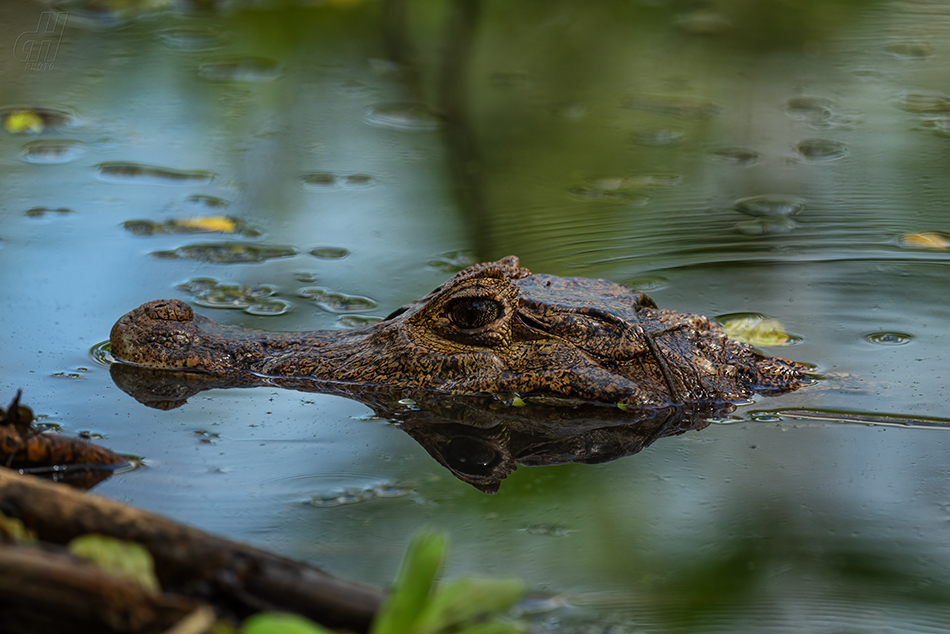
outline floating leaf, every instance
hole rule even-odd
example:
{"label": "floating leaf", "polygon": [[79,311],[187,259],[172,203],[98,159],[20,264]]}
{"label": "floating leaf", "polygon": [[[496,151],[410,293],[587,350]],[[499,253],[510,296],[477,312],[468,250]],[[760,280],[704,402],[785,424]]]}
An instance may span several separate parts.
{"label": "floating leaf", "polygon": [[300,615],[284,613],[261,613],[250,617],[243,622],[240,630],[241,634],[328,634],[332,632]]}
{"label": "floating leaf", "polygon": [[947,250],[950,243],[945,235],[935,232],[920,232],[922,233],[905,234],[900,237],[900,245],[904,247],[923,248],[933,250]]}
{"label": "floating leaf", "polygon": [[779,321],[759,314],[751,313],[737,313],[716,318],[728,336],[735,340],[759,346],[773,346],[787,344],[796,340],[797,338],[787,333]]}
{"label": "floating leaf", "polygon": [[109,573],[127,578],[141,586],[144,590],[155,593],[160,592],[160,587],[154,571],[153,561],[150,553],[141,544],[121,540],[98,534],[87,534],[73,539],[68,547],[72,554],[88,561],[98,568]]}
{"label": "floating leaf", "polygon": [[28,110],[17,110],[9,113],[6,118],[4,125],[6,131],[12,134],[39,134],[43,132],[45,128],[45,124],[42,116],[35,112]]}

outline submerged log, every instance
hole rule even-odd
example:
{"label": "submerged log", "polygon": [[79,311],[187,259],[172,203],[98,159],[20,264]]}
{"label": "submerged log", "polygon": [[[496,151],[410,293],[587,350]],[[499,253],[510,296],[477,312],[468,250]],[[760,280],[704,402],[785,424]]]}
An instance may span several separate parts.
{"label": "submerged log", "polygon": [[[43,542],[64,545],[79,535],[95,533],[141,544],[148,550],[154,561],[156,575],[163,590],[211,604],[219,614],[242,618],[257,611],[272,610],[295,612],[330,627],[362,632],[367,630],[383,599],[381,591],[339,579],[317,568],[246,545],[210,535],[159,516],[114,501],[0,468],[0,513],[19,520]],[[7,576],[6,568],[0,562],[0,576]]]}

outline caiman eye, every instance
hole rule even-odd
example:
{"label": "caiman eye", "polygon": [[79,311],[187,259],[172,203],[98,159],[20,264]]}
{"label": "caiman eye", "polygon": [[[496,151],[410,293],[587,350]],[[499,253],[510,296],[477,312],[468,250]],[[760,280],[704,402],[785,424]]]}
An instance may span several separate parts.
{"label": "caiman eye", "polygon": [[446,314],[453,324],[461,328],[472,329],[482,327],[495,321],[502,313],[501,305],[493,299],[473,297],[475,298],[458,298],[449,303]]}

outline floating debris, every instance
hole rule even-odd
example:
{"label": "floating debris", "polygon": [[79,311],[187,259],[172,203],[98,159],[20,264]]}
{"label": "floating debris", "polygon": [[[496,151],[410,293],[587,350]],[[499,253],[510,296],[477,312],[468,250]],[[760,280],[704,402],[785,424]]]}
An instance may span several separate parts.
{"label": "floating debris", "polygon": [[929,44],[925,42],[915,41],[896,41],[885,45],[884,50],[898,58],[914,60],[920,60],[933,56],[933,47]]}
{"label": "floating debris", "polygon": [[347,328],[360,328],[369,326],[383,320],[379,317],[362,315],[348,314],[340,317],[336,322],[341,326]]}
{"label": "floating debris", "polygon": [[327,246],[328,247],[315,247],[309,251],[310,255],[322,259],[342,259],[350,255],[350,251],[344,248]]}
{"label": "floating debris", "polygon": [[124,222],[122,226],[131,233],[142,236],[173,234],[214,233],[233,234],[239,234],[254,237],[260,235],[260,231],[249,227],[246,222],[238,218],[227,216],[206,216],[193,218],[176,218],[161,222],[157,222],[146,220],[133,220]]}
{"label": "floating debris", "polygon": [[698,120],[706,119],[718,112],[719,108],[711,101],[694,98],[675,96],[649,95],[637,95],[623,102],[622,107],[645,111],[672,115],[683,119]]}
{"label": "floating debris", "polygon": [[305,287],[298,291],[298,296],[313,300],[318,307],[333,313],[354,312],[361,312],[377,308],[377,303],[370,298],[356,295],[351,295],[319,287]]}
{"label": "floating debris", "polygon": [[67,215],[73,213],[73,209],[65,208],[33,207],[25,212],[25,216],[32,218],[62,217]]}
{"label": "floating debris", "polygon": [[445,273],[457,273],[479,262],[479,260],[473,252],[469,251],[450,251],[442,254],[428,261],[427,265]]}
{"label": "floating debris", "polygon": [[846,144],[837,141],[817,138],[802,140],[796,147],[797,156],[802,160],[814,162],[828,162],[845,158],[850,154]]}
{"label": "floating debris", "polygon": [[899,107],[906,111],[917,113],[935,113],[950,112],[950,97],[943,93],[935,91],[916,91],[906,90],[898,94],[897,98]]}
{"label": "floating debris", "polygon": [[363,189],[371,187],[377,182],[372,176],[365,174],[346,174],[342,175],[329,172],[316,172],[302,175],[301,181],[306,189],[314,191],[325,191],[333,189]]}
{"label": "floating debris", "polygon": [[660,128],[662,129],[644,130],[636,131],[631,136],[631,141],[636,144],[646,146],[663,146],[675,144],[682,140],[685,134],[682,130],[670,128]]}
{"label": "floating debris", "polygon": [[218,264],[228,264],[261,262],[271,259],[291,257],[297,254],[295,247],[275,245],[258,245],[242,243],[208,243],[202,244],[186,245],[170,251],[157,251],[152,253],[153,256],[164,259],[183,259]]}
{"label": "floating debris", "polygon": [[411,494],[412,490],[389,483],[385,483],[363,488],[351,488],[312,496],[308,502],[309,505],[321,508],[334,507],[370,501],[375,499],[404,497]]}
{"label": "floating debris", "polygon": [[159,39],[168,47],[180,50],[207,50],[221,46],[225,39],[220,32],[213,29],[191,28],[168,28],[158,32]]}
{"label": "floating debris", "polygon": [[719,316],[715,318],[729,337],[735,340],[758,346],[771,346],[790,345],[801,341],[800,337],[787,333],[783,325],[777,320],[758,313],[732,313]]}
{"label": "floating debris", "polygon": [[64,164],[75,160],[85,153],[86,149],[85,144],[79,141],[71,140],[41,140],[28,143],[23,146],[20,159],[28,163],[41,164]]}
{"label": "floating debris", "polygon": [[900,237],[899,242],[900,246],[908,248],[922,248],[931,250],[946,251],[950,245],[950,239],[944,234],[936,232],[923,232],[919,233],[914,233],[904,234]]}
{"label": "floating debris", "polygon": [[4,129],[11,134],[26,134],[35,135],[58,128],[74,126],[78,124],[78,117],[73,113],[65,110],[37,107],[13,107],[0,110],[0,120],[2,120]]}
{"label": "floating debris", "polygon": [[752,149],[740,147],[727,147],[715,149],[711,153],[712,157],[719,162],[745,166],[758,162],[760,156],[759,153]]}
{"label": "floating debris", "polygon": [[106,182],[128,184],[179,185],[187,185],[192,186],[210,184],[216,176],[214,172],[203,170],[183,170],[136,163],[114,162],[97,164],[98,179]]}
{"label": "floating debris", "polygon": [[269,284],[250,286],[220,282],[213,278],[198,277],[177,285],[175,289],[192,294],[196,304],[204,307],[218,309],[237,309],[253,315],[264,316],[275,316],[289,313],[293,308],[293,303],[274,297],[279,291],[277,286]]}

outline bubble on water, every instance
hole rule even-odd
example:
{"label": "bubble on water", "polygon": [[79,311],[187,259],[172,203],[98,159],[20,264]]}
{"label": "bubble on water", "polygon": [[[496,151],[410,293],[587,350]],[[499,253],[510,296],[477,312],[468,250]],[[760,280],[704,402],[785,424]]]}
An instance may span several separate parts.
{"label": "bubble on water", "polygon": [[374,309],[378,305],[375,301],[367,297],[343,293],[320,287],[305,287],[298,291],[298,296],[313,300],[318,307],[333,313],[356,312],[361,312]]}
{"label": "bubble on water", "polygon": [[726,163],[745,166],[754,164],[758,161],[760,157],[759,153],[752,149],[740,147],[727,147],[715,149],[711,153],[713,159],[723,163]]}
{"label": "bubble on water", "polygon": [[297,254],[295,247],[275,245],[257,245],[241,243],[226,243],[215,243],[186,245],[170,251],[156,251],[151,254],[156,257],[166,259],[183,259],[218,264],[248,263],[261,262],[271,259],[291,257]]}
{"label": "bubble on water", "polygon": [[733,204],[736,210],[753,217],[787,217],[795,215],[802,211],[805,207],[805,201],[796,197],[778,194],[766,194],[739,199]]}
{"label": "bubble on water", "polygon": [[203,170],[182,170],[144,164],[121,162],[100,163],[94,166],[98,171],[98,179],[105,182],[125,184],[178,185],[184,185],[193,186],[210,184],[216,176],[214,172]]}
{"label": "bubble on water", "polygon": [[71,140],[41,140],[27,143],[22,147],[20,160],[35,164],[64,164],[75,160],[84,154],[86,150],[85,144],[79,141]]}
{"label": "bubble on water", "polygon": [[943,93],[937,91],[917,90],[905,90],[898,94],[897,98],[899,107],[904,110],[916,113],[937,113],[950,112],[950,97]]}
{"label": "bubble on water", "polygon": [[310,255],[322,259],[328,259],[333,260],[346,258],[350,254],[350,250],[340,247],[324,246],[322,247],[315,247],[309,251]]}
{"label": "bubble on water", "polygon": [[918,41],[896,41],[885,45],[884,50],[889,53],[897,57],[904,59],[911,59],[915,60],[924,59],[933,55],[933,48],[929,43]]}
{"label": "bubble on water", "polygon": [[264,82],[273,81],[282,74],[282,66],[274,60],[268,58],[247,56],[249,57],[238,57],[224,58],[204,63],[199,66],[198,74],[202,78],[210,81],[257,82]]}
{"label": "bubble on water", "polygon": [[397,102],[380,104],[369,109],[366,116],[367,123],[376,126],[411,131],[430,131],[440,129],[443,124],[442,118],[422,104]]}
{"label": "bubble on water", "polygon": [[208,28],[168,28],[158,32],[159,39],[168,47],[181,50],[207,50],[221,46],[225,39],[219,31]]}
{"label": "bubble on water", "polygon": [[832,140],[817,138],[806,139],[798,143],[795,149],[799,159],[814,162],[828,162],[845,158],[850,154],[846,144],[842,142]]}
{"label": "bubble on water", "polygon": [[258,301],[251,304],[243,311],[249,314],[260,316],[276,316],[289,313],[294,308],[291,302],[281,299],[274,298],[262,301]]}
{"label": "bubble on water", "polygon": [[906,344],[913,340],[914,336],[906,333],[893,331],[883,331],[866,334],[864,338],[867,342],[878,345],[901,345]]}
{"label": "bubble on water", "polygon": [[34,207],[29,209],[25,212],[25,216],[32,218],[54,218],[63,217],[69,214],[73,213],[73,209],[65,208]]}

